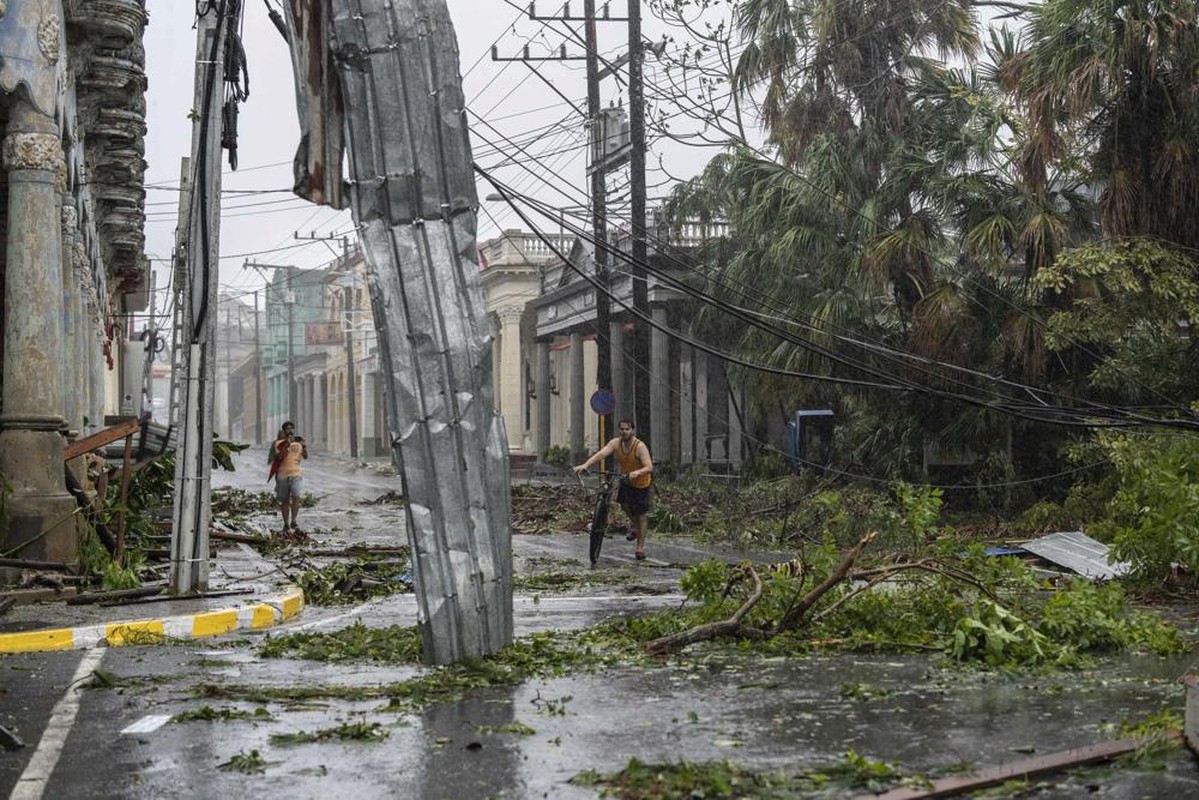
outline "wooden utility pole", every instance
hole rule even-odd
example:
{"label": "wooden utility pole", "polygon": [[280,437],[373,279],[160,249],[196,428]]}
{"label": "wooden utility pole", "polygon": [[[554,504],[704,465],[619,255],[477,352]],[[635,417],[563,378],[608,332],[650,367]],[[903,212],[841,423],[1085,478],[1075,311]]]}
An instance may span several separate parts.
{"label": "wooden utility pole", "polygon": [[254,289],[255,353],[255,427],[256,431],[255,438],[255,443],[261,445],[264,439],[265,418],[263,404],[262,379],[263,367],[262,363],[261,326],[261,319],[259,309],[259,291]]}
{"label": "wooden utility pole", "polygon": [[[613,392],[612,366],[614,356],[611,335],[611,277],[607,225],[607,196],[606,175],[615,166],[606,147],[607,132],[601,118],[600,82],[625,62],[622,57],[600,69],[597,22],[621,22],[627,19],[609,16],[607,3],[602,17],[597,17],[595,0],[585,0],[583,17],[572,15],[569,4],[564,5],[560,13],[552,16],[538,16],[530,4],[529,17],[535,20],[580,21],[584,23],[585,54],[587,83],[587,125],[592,158],[587,170],[590,181],[590,205],[594,246],[594,278],[596,285],[596,317],[595,326],[597,350],[596,373],[596,388]],[[530,57],[527,46],[521,57],[500,59],[494,46],[491,58],[497,61],[566,61],[579,59],[566,55],[565,48],[558,56]],[[600,416],[600,435],[601,443],[613,433],[613,415],[609,413]]]}
{"label": "wooden utility pole", "polygon": [[[650,310],[645,266],[648,256],[646,240],[646,150],[644,108],[644,89],[642,67],[644,56],[641,27],[641,0],[628,0],[628,32],[629,62],[630,180],[632,255],[632,298],[636,319],[634,330],[635,392],[635,415],[638,438],[650,442],[654,423],[652,405],[650,401]],[[659,375],[658,380],[667,380],[666,375]],[[658,458],[665,459],[668,453],[661,453]]]}
{"label": "wooden utility pole", "polygon": [[356,376],[354,359],[353,336],[354,332],[353,309],[354,286],[345,286],[343,295],[347,324],[345,344],[347,367],[347,394],[349,422],[350,454],[352,458],[358,458],[358,432],[357,427]]}
{"label": "wooden utility pole", "polygon": [[[589,142],[592,148],[592,162],[590,166],[590,194],[594,242],[594,267],[597,284],[596,299],[597,388],[612,391],[612,360],[610,326],[610,284],[608,264],[606,214],[606,161],[601,139],[599,65],[595,0],[584,0],[586,60]],[[601,446],[612,430],[612,413],[600,416],[599,438]],[[601,461],[601,469],[607,466]]]}

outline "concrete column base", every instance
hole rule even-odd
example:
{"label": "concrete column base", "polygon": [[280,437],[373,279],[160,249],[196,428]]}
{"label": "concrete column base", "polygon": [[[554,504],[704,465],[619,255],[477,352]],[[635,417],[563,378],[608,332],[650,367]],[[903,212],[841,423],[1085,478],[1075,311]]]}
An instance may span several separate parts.
{"label": "concrete column base", "polygon": [[[4,551],[18,558],[69,562],[76,558],[80,535],[75,512],[75,499],[65,491],[45,490],[47,486],[64,486],[63,441],[57,430],[40,430],[29,428],[7,428],[0,431],[0,476],[4,480],[3,516],[0,523]],[[0,419],[0,427],[6,423]]]}

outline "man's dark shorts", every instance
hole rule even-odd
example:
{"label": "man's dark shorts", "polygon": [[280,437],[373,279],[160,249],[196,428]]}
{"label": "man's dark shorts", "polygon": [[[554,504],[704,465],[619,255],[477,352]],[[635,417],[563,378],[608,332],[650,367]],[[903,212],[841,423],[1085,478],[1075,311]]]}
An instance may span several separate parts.
{"label": "man's dark shorts", "polygon": [[650,493],[652,487],[638,488],[632,486],[623,480],[618,488],[617,501],[631,517],[641,516],[648,513],[650,506]]}

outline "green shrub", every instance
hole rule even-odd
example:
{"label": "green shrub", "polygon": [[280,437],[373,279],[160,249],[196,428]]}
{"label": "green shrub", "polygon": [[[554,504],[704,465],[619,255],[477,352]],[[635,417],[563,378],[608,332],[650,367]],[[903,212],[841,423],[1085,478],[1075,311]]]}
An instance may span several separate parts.
{"label": "green shrub", "polygon": [[1178,562],[1193,572],[1199,571],[1199,479],[1199,448],[1191,437],[1164,435],[1151,436],[1119,434],[1101,434],[1099,438],[1114,465],[1118,487],[1107,507],[1107,519],[1092,526],[1097,535],[1111,539],[1114,558],[1129,562],[1136,576],[1148,580],[1159,580],[1169,575],[1172,565]]}
{"label": "green shrub", "polygon": [[1184,646],[1177,629],[1167,625],[1155,614],[1132,610],[1127,607],[1123,588],[1116,583],[1100,584],[1077,578],[1067,586],[1052,595],[1043,611],[1039,627],[1046,634],[1085,652],[1097,652],[1142,649],[1161,654],[1181,652]]}
{"label": "green shrub", "polygon": [[1012,612],[995,602],[984,600],[977,603],[972,612],[961,618],[955,627],[949,650],[950,656],[959,661],[978,661],[990,666],[1027,666],[1043,664],[1055,660],[1060,652],[1048,638]]}
{"label": "green shrub", "polygon": [[546,449],[543,455],[544,463],[555,466],[569,466],[571,462],[571,455],[569,447],[562,445],[552,445]]}

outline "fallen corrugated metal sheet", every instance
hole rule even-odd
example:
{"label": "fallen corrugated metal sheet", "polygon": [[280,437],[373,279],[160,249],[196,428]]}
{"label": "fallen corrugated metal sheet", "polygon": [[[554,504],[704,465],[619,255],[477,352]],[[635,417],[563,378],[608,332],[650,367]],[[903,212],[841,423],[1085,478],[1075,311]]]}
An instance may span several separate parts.
{"label": "fallen corrugated metal sheet", "polygon": [[1023,544],[1023,548],[1045,560],[1089,578],[1104,580],[1113,579],[1129,572],[1130,565],[1122,562],[1112,562],[1106,545],[1078,531],[1053,533]]}
{"label": "fallen corrugated metal sheet", "polygon": [[[324,83],[336,77],[344,104],[349,170],[349,199],[365,257],[379,346],[393,459],[401,470],[425,662],[439,665],[491,653],[511,642],[513,632],[509,481],[506,436],[493,402],[491,348],[477,264],[475,189],[455,35],[444,0],[308,0],[308,4],[322,3],[328,32],[328,63],[319,64],[325,77],[307,87],[307,99],[313,103]],[[330,142],[329,107],[322,118]]]}

